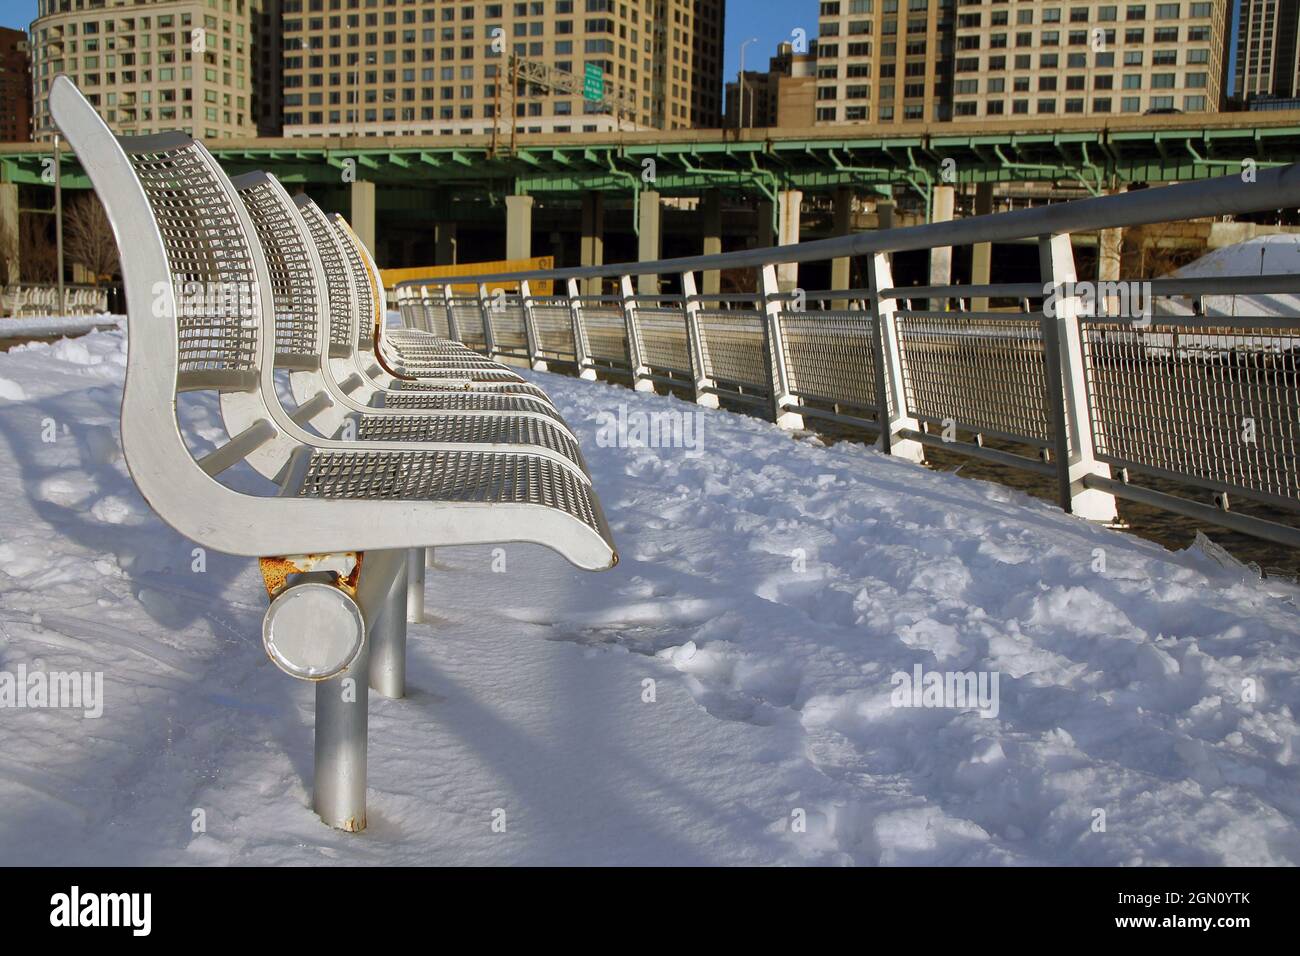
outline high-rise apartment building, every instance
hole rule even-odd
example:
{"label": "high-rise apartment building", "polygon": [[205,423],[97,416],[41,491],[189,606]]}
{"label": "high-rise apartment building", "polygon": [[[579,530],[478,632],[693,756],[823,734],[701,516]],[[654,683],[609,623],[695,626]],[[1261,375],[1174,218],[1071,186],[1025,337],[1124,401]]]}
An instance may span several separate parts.
{"label": "high-rise apartment building", "polygon": [[1240,10],[1237,28],[1237,46],[1233,96],[1247,103],[1260,99],[1293,98],[1300,96],[1300,0],[1240,0]]}
{"label": "high-rise apartment building", "polygon": [[31,117],[32,95],[30,59],[27,36],[24,32],[0,27],[0,142],[25,141],[31,139]]}
{"label": "high-rise apartment building", "polygon": [[[718,125],[721,118],[721,77],[724,0],[463,0],[283,0],[283,112],[285,136],[450,134],[494,131],[575,132],[625,128],[669,129]],[[605,93],[599,100],[584,95],[585,80],[595,70]]]}
{"label": "high-rise apartment building", "polygon": [[823,0],[820,5],[817,50],[817,125],[847,122],[886,124],[945,121],[952,117],[953,44],[957,0]]}
{"label": "high-rise apartment building", "polygon": [[1229,0],[1172,0],[1168,2],[1117,2],[1106,0],[962,0],[958,7],[952,117],[958,121],[1011,117],[1130,114],[1215,111],[1221,108],[1227,56],[1226,35]]}
{"label": "high-rise apartment building", "polygon": [[57,73],[68,73],[115,131],[126,136],[179,128],[201,138],[244,137],[276,132],[278,80],[276,61],[277,0],[41,0],[31,29],[35,132],[39,140],[53,135],[46,101],[50,84]]}

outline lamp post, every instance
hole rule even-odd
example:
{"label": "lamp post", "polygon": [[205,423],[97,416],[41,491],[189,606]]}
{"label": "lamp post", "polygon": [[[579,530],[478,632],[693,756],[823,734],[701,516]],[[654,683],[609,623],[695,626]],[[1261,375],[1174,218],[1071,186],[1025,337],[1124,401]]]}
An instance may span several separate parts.
{"label": "lamp post", "polygon": [[744,125],[745,85],[744,71],[745,55],[745,49],[749,44],[757,42],[758,37],[751,37],[741,43],[740,48],[738,81],[739,91],[739,100],[737,122],[737,130],[741,129]]}
{"label": "lamp post", "polygon": [[358,130],[360,111],[361,71],[360,67],[377,63],[374,53],[366,53],[361,55],[358,63],[353,65],[358,67],[353,73],[353,115],[352,119],[354,139],[358,134]]}

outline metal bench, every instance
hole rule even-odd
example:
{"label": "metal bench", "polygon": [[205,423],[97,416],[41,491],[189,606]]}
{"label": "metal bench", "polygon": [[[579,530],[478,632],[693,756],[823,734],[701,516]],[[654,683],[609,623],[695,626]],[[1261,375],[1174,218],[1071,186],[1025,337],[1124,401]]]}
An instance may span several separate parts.
{"label": "metal bench", "polygon": [[[410,553],[443,545],[518,542],[545,544],[585,570],[610,568],[618,559],[600,507],[581,467],[543,447],[337,440],[307,430],[315,414],[283,408],[274,387],[278,353],[299,371],[309,371],[311,348],[331,352],[323,336],[312,336],[293,308],[277,309],[274,280],[252,219],[233,186],[203,145],[178,132],[118,140],[68,78],[59,75],[50,88],[50,112],[85,169],[110,218],[121,253],[130,334],[121,426],[123,451],[135,483],[154,511],[177,531],[206,548],[258,558],[271,602],[262,630],[269,654],[287,672],[316,682],[317,727],[314,808],[328,824],[353,831],[365,827],[365,769],[368,685],[391,697],[403,694],[406,567]],[[203,455],[191,450],[175,416],[178,397],[190,391],[216,391],[230,441]],[[265,494],[236,490],[218,479],[241,461],[266,478]]]}
{"label": "metal bench", "polygon": [[[270,269],[276,304],[276,367],[290,370],[294,397],[322,434],[339,438],[345,434],[362,441],[435,441],[471,445],[492,444],[529,444],[561,454],[580,468],[584,467],[576,439],[548,400],[518,411],[491,407],[492,395],[481,408],[465,401],[460,407],[442,407],[435,393],[425,393],[426,404],[397,409],[371,406],[350,396],[365,383],[359,370],[346,371],[361,323],[352,284],[336,283],[332,292],[325,278],[325,267],[298,208],[281,185],[267,173],[257,172],[239,177],[233,182],[254,224]],[[464,367],[493,365],[457,343],[447,343],[448,364]],[[342,361],[347,378],[337,379],[335,366]],[[336,249],[347,237],[326,235]]]}

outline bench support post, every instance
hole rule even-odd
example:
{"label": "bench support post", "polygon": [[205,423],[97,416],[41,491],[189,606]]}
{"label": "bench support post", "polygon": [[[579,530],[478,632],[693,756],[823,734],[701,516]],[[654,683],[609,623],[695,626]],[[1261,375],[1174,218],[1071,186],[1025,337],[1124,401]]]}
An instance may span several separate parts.
{"label": "bench support post", "polygon": [[369,646],[365,645],[348,669],[337,677],[316,683],[316,701],[314,759],[313,808],[326,825],[351,832],[358,832],[366,828],[366,770],[367,762]]}
{"label": "bench support post", "polygon": [[425,557],[424,548],[408,549],[407,558],[407,584],[406,617],[408,623],[422,623],[424,619]]}
{"label": "bench support post", "polygon": [[386,698],[396,699],[404,696],[406,647],[407,601],[407,568],[399,564],[393,577],[390,590],[369,612],[375,616],[370,631],[370,653],[369,686]]}

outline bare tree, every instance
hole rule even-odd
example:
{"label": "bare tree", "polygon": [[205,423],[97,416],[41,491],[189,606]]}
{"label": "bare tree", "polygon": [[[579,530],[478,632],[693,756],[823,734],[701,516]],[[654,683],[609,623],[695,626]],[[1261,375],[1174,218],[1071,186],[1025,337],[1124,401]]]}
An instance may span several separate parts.
{"label": "bare tree", "polygon": [[112,276],[119,271],[118,249],[114,233],[102,205],[93,193],[85,192],[69,202],[64,210],[65,244],[65,254],[69,260],[80,263],[96,277]]}
{"label": "bare tree", "polygon": [[55,243],[52,236],[53,228],[52,216],[28,213],[20,216],[19,240],[21,269],[24,282],[38,283],[56,281],[57,271],[57,256]]}

